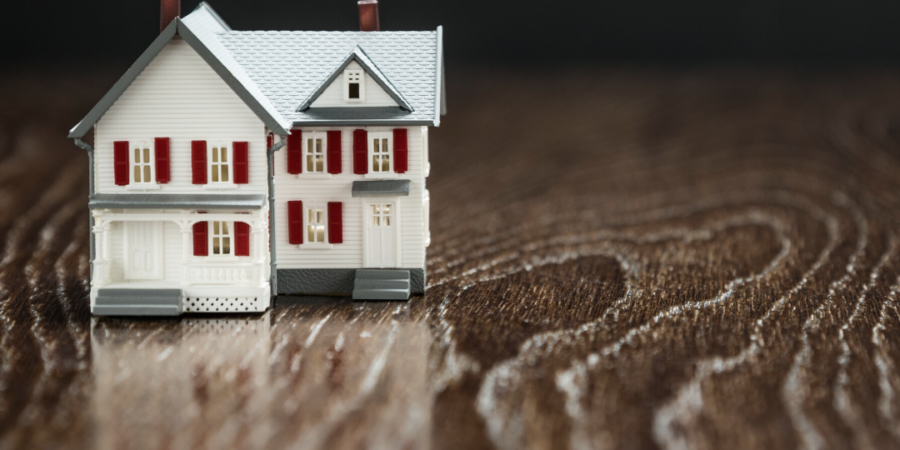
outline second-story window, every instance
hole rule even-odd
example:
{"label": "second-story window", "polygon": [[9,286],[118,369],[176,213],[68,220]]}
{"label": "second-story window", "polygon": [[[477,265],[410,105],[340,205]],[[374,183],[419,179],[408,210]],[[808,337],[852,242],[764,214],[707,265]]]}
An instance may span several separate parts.
{"label": "second-story window", "polygon": [[130,153],[130,162],[132,169],[132,182],[137,185],[151,185],[155,184],[155,171],[153,166],[154,154],[153,147],[147,142],[136,142],[133,146]]}
{"label": "second-story window", "polygon": [[224,143],[214,143],[210,148],[210,155],[209,159],[210,175],[209,179],[211,184],[232,184],[232,179],[231,173],[232,165],[231,151],[230,146]]}
{"label": "second-story window", "polygon": [[303,139],[305,172],[312,174],[324,174],[326,166],[325,157],[326,159],[326,133],[311,132],[304,134]]}
{"label": "second-story window", "polygon": [[344,82],[345,101],[361,101],[365,99],[364,78],[364,71],[357,69],[348,69],[344,71]]}
{"label": "second-story window", "polygon": [[233,230],[232,222],[224,221],[212,221],[211,226],[210,241],[211,255],[227,256],[233,254]]}
{"label": "second-story window", "polygon": [[392,153],[392,139],[389,133],[371,133],[371,140],[370,144],[371,156],[371,173],[378,173],[380,174],[391,173],[392,169],[392,163],[391,159]]}

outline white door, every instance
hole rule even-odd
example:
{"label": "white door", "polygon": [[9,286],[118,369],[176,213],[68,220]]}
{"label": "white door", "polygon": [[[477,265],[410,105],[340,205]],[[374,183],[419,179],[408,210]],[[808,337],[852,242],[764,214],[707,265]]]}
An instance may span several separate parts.
{"label": "white door", "polygon": [[386,202],[378,201],[364,204],[365,242],[365,266],[376,268],[399,268],[399,216],[395,202]]}
{"label": "white door", "polygon": [[163,229],[161,222],[125,222],[125,280],[155,280],[162,279],[163,269]]}

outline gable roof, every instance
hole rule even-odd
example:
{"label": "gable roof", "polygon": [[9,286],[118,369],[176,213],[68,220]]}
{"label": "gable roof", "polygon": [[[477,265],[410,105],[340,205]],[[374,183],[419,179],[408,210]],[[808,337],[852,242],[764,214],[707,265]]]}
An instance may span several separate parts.
{"label": "gable roof", "polygon": [[181,19],[176,18],[153,42],[138,59],[77,125],[70,130],[69,138],[81,138],[86,134],[172,39],[176,34],[182,37],[214,70],[267,126],[278,134],[286,135],[292,124],[279,114],[268,99],[264,96],[238,65],[229,60],[229,55],[216,47],[216,42],[207,38],[210,32],[231,30],[212,10],[206,11],[208,19],[204,21],[205,27],[199,27],[193,32]]}
{"label": "gable roof", "polygon": [[397,104],[405,111],[412,112],[413,108],[372,62],[361,48],[357,46],[347,55],[341,64],[336,67],[328,77],[310,95],[297,109],[297,113],[304,111],[312,105],[315,101],[335,80],[350,63],[356,61]]}
{"label": "gable roof", "polygon": [[[82,138],[173,37],[176,33],[188,42],[272,131],[285,136],[293,125],[438,125],[444,108],[443,81],[442,28],[432,31],[402,32],[233,31],[206,2],[201,2],[193,12],[182,19],[176,19],[166,28],[83,120],[70,131],[69,137]],[[360,63],[399,104],[402,108],[353,108],[340,114],[331,114],[300,108],[324,86],[342,64],[349,63],[350,58]]]}

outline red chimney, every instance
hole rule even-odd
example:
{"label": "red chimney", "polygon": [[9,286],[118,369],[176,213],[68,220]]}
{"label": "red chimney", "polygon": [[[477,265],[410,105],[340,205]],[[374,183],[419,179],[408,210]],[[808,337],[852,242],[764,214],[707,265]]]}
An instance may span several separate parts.
{"label": "red chimney", "polygon": [[378,0],[358,0],[360,27],[360,31],[379,31],[380,28],[379,24],[378,5]]}
{"label": "red chimney", "polygon": [[180,0],[161,0],[160,33],[177,17],[180,17]]}

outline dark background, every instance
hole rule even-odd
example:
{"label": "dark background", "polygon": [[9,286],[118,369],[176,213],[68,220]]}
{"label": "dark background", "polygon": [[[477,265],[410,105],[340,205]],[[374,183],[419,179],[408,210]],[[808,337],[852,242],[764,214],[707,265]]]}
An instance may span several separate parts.
{"label": "dark background", "polygon": [[[686,64],[737,60],[761,62],[815,64],[894,64],[900,56],[900,0],[776,0],[736,1],[720,0],[504,1],[455,0],[451,1],[381,0],[381,21],[383,30],[419,30],[444,25],[446,55],[450,61],[532,66],[560,63],[645,62],[667,64]],[[0,18],[0,48],[3,64],[60,60],[132,62],[158,33],[159,7],[158,0],[6,0]],[[355,0],[210,0],[211,4],[234,29],[355,30],[358,26]],[[198,0],[182,0],[182,13],[186,16],[197,4]]]}

